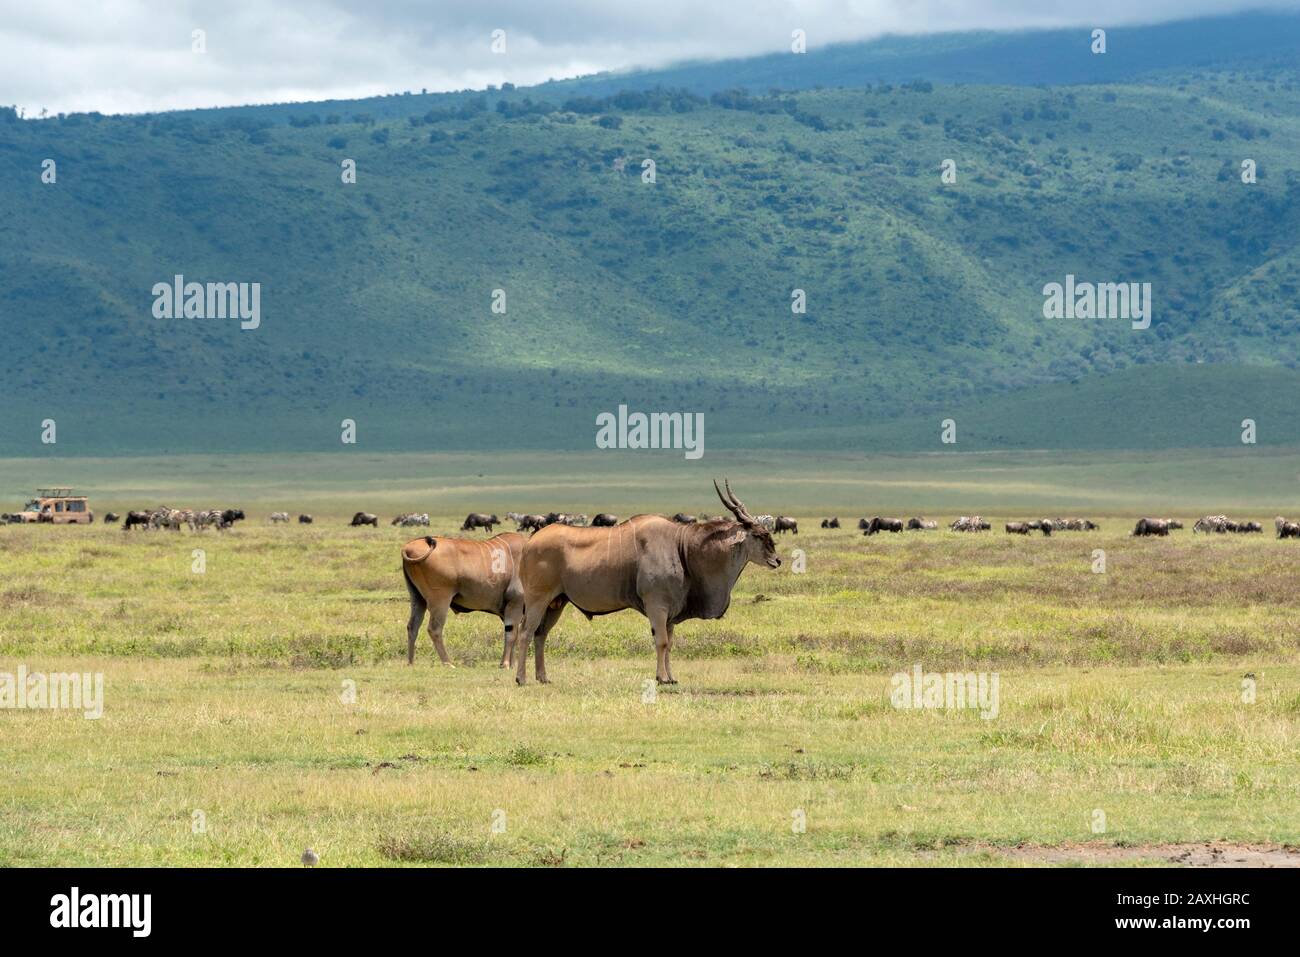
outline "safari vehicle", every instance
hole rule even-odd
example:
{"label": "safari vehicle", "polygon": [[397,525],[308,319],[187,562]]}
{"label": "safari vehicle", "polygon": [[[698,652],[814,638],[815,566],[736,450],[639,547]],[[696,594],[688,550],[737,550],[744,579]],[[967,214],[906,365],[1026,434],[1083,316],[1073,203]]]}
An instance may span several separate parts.
{"label": "safari vehicle", "polygon": [[72,495],[73,489],[69,487],[38,488],[36,497],[28,502],[17,515],[21,523],[88,524],[94,522],[94,514],[89,510],[87,496]]}

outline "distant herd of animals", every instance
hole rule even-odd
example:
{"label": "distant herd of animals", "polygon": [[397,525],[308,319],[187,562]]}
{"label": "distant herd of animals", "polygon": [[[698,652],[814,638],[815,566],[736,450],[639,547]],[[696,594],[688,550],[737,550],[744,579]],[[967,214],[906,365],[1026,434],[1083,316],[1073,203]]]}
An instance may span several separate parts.
{"label": "distant herd of animals", "polygon": [[[122,520],[122,529],[169,529],[177,531],[186,526],[198,532],[208,528],[227,530],[246,517],[243,509],[180,509],[163,506],[150,510],[130,511],[124,516],[114,512],[105,513],[104,522],[110,524]],[[551,512],[543,515],[508,512],[506,518],[515,524],[518,532],[533,533],[555,524],[573,527],[614,527],[620,523],[617,515],[602,512],[589,520],[588,515]],[[1088,519],[1056,517],[1004,523],[1006,534],[1028,535],[1036,531],[1048,537],[1058,531],[1090,531],[1100,529],[1100,525]],[[917,517],[905,519],[876,516],[859,518],[856,528],[868,537],[883,532],[925,531],[938,529],[938,521]],[[1257,521],[1237,521],[1221,514],[1203,516],[1193,524],[1193,533],[1263,533],[1264,525]],[[1144,517],[1138,520],[1130,535],[1139,537],[1166,536],[1185,525],[1177,519]],[[755,524],[773,534],[788,532],[798,536],[798,521],[790,516],[765,514],[754,517]],[[489,534],[503,521],[495,514],[473,512],[466,516],[460,531],[483,529]],[[961,516],[946,526],[954,532],[990,531],[991,523],[978,516]],[[431,526],[429,513],[411,513],[397,514],[388,524],[401,527]],[[1300,538],[1300,524],[1279,516],[1273,521],[1278,538]],[[680,525],[703,524],[722,518],[678,512],[669,520]],[[379,515],[358,511],[347,524],[351,527],[379,526]],[[290,523],[291,513],[279,511],[268,514],[269,524]],[[842,528],[839,517],[823,518],[819,527],[832,530]],[[17,514],[2,513],[0,524],[22,522]],[[313,515],[302,513],[297,516],[298,524],[314,524]]]}

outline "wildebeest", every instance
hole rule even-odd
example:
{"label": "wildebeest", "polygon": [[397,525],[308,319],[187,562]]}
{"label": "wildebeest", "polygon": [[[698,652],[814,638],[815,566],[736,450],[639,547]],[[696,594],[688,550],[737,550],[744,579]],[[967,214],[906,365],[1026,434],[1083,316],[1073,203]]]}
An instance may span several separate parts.
{"label": "wildebeest", "polygon": [[618,524],[618,520],[617,516],[609,513],[599,513],[591,521],[591,527],[611,527]]}
{"label": "wildebeest", "polygon": [[546,516],[540,515],[521,515],[516,519],[517,525],[517,531],[522,532],[525,530],[530,530],[535,531],[547,525]]}
{"label": "wildebeest", "polygon": [[568,602],[589,618],[630,608],[644,614],[650,621],[657,657],[656,680],[673,684],[670,659],[674,625],[688,619],[721,619],[729,605],[733,586],[746,565],[752,562],[774,569],[781,565],[772,535],[758,524],[727,484],[725,496],[715,483],[715,491],[736,520],[717,520],[701,524],[682,525],[658,515],[637,515],[616,526],[604,528],[547,527],[527,542],[520,564],[520,580],[524,591],[525,623],[515,641],[516,682],[525,684],[528,645],[535,641],[535,672],[538,682],[547,682],[544,658],[544,640]]}
{"label": "wildebeest", "polygon": [[378,516],[371,513],[357,512],[349,523],[350,527],[357,527],[369,525],[378,528]]}
{"label": "wildebeest", "polygon": [[289,520],[289,515],[287,512],[279,511],[270,514],[268,520],[271,523],[287,523]]}
{"label": "wildebeest", "polygon": [[396,526],[428,526],[430,523],[429,517],[427,513],[404,513],[395,517],[390,524]]}
{"label": "wildebeest", "polygon": [[797,520],[787,516],[776,516],[773,529],[774,533],[778,534],[785,531],[790,531],[797,536],[798,532],[798,525]]}
{"label": "wildebeest", "polygon": [[893,533],[898,533],[904,531],[904,524],[903,520],[895,518],[887,518],[879,516],[875,516],[868,522],[863,532],[864,535],[870,536],[882,531],[887,531]]}
{"label": "wildebeest", "polygon": [[313,517],[309,514],[299,514],[298,519],[299,524],[313,524]]}
{"label": "wildebeest", "polygon": [[504,532],[485,541],[428,536],[407,542],[402,549],[403,572],[410,600],[410,613],[407,626],[408,664],[412,664],[421,623],[428,611],[428,631],[441,662],[451,664],[441,636],[449,610],[458,614],[475,611],[488,612],[503,620],[504,628],[503,650],[500,667],[504,668],[510,662],[514,638],[521,623],[524,607],[518,573],[520,556],[526,540],[519,532]]}
{"label": "wildebeest", "polygon": [[106,513],[103,519],[104,523],[115,523],[122,517],[117,513],[111,511]]}
{"label": "wildebeest", "polygon": [[833,518],[823,519],[821,523],[821,528],[826,529],[840,529],[840,522],[837,516]]}
{"label": "wildebeest", "polygon": [[1164,519],[1140,518],[1131,534],[1138,537],[1149,536],[1168,536],[1170,529],[1170,522]]}
{"label": "wildebeest", "polygon": [[1300,523],[1290,521],[1280,516],[1275,518],[1275,527],[1277,531],[1277,538],[1281,539],[1286,538],[1300,538]]}
{"label": "wildebeest", "polygon": [[231,528],[236,521],[246,520],[245,512],[241,509],[235,508],[229,508],[222,511],[219,528],[226,529]]}
{"label": "wildebeest", "polygon": [[1040,531],[1046,536],[1051,536],[1055,524],[1050,520],[1040,519],[1027,522],[1010,522],[1005,524],[1005,529],[1008,534],[1015,534],[1028,535],[1032,531]]}
{"label": "wildebeest", "polygon": [[1236,531],[1240,533],[1262,533],[1262,524],[1255,521],[1246,521],[1238,524]]}
{"label": "wildebeest", "polygon": [[918,517],[911,517],[905,526],[909,530],[933,530],[937,529],[937,521],[933,520],[928,520]]}
{"label": "wildebeest", "polygon": [[460,531],[469,531],[479,528],[484,528],[490,535],[495,524],[500,524],[500,520],[496,514],[476,513],[469,513],[466,517],[461,527]]}
{"label": "wildebeest", "polygon": [[134,527],[149,528],[151,523],[151,513],[147,511],[128,511],[122,526],[123,530],[128,530]]}
{"label": "wildebeest", "polygon": [[1055,531],[1077,531],[1096,530],[1101,527],[1090,520],[1072,517],[1066,518],[1058,517],[1050,520]]}
{"label": "wildebeest", "polygon": [[671,517],[673,521],[679,524],[694,524],[697,516],[680,512]]}

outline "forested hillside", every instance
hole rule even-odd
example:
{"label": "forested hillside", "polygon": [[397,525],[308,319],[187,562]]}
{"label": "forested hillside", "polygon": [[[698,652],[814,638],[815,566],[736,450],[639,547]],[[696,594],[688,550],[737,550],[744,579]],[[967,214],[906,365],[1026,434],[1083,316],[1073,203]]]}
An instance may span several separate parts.
{"label": "forested hillside", "polygon": [[[1277,53],[1253,65],[1156,62],[1152,70],[1111,83],[953,84],[920,78],[809,89],[758,82],[754,60],[733,69],[745,82],[717,90],[690,80],[609,94],[594,85],[388,99],[400,112],[347,102],[127,117],[77,115],[33,122],[0,112],[0,322],[8,348],[0,452],[41,453],[40,420],[57,419],[60,453],[337,448],[341,419],[356,419],[361,448],[592,447],[595,415],[618,407],[705,412],[708,446],[937,449],[941,418],[957,419],[960,448],[1183,446],[1237,444],[1242,417],[1258,418],[1260,443],[1300,442],[1296,268],[1300,238],[1300,99],[1296,57]],[[1151,283],[1153,311],[1149,330],[1115,319],[1044,319],[1042,287],[1070,274],[1082,281]],[[243,331],[233,319],[156,319],[152,288],[178,274],[197,282],[260,282],[261,327]],[[1005,37],[960,43],[960,63],[997,59]],[[1254,160],[1258,182],[1242,183],[1241,162]],[[56,161],[57,182],[41,182],[44,159]],[[804,290],[806,313],[792,313],[792,290]],[[356,183],[342,183],[342,163],[355,160]],[[942,182],[943,161],[953,160],[956,182]],[[493,312],[494,290],[504,290],[505,313]],[[945,39],[926,55],[942,63]],[[1074,55],[1089,58],[1086,31]]]}

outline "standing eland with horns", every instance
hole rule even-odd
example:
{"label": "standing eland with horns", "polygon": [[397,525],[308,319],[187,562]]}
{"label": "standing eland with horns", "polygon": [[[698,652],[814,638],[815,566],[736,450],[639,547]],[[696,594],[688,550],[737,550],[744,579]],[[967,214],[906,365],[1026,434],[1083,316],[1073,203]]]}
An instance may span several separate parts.
{"label": "standing eland with horns", "polygon": [[519,574],[525,606],[524,624],[515,641],[516,683],[525,685],[528,646],[535,641],[535,676],[540,683],[547,683],[544,654],[545,638],[568,602],[589,618],[632,608],[649,618],[657,657],[657,682],[675,685],[670,660],[674,625],[687,619],[721,619],[728,609],[734,584],[748,563],[762,564],[773,570],[781,565],[771,534],[757,522],[726,484],[725,494],[714,481],[715,491],[736,520],[719,519],[685,526],[659,515],[638,515],[621,524],[605,528],[550,525],[534,534],[523,550]]}

